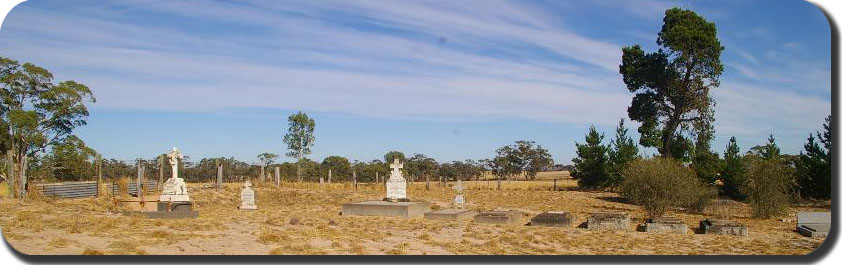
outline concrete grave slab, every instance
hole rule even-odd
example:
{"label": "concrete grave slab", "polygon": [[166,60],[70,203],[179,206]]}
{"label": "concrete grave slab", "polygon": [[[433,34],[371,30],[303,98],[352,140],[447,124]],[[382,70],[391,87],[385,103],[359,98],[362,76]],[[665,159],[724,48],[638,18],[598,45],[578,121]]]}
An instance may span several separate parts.
{"label": "concrete grave slab", "polygon": [[362,202],[358,202],[343,204],[341,211],[342,215],[354,216],[352,215],[367,216],[395,216],[409,218],[421,216],[431,211],[429,202],[399,202],[377,201],[364,201]]}
{"label": "concrete grave slab", "polygon": [[563,227],[572,227],[574,220],[574,215],[568,212],[558,211],[549,211],[537,215],[530,220],[530,225],[533,226]]}
{"label": "concrete grave slab", "polygon": [[441,220],[456,221],[469,220],[473,218],[477,213],[477,211],[469,209],[445,209],[437,211],[425,213],[424,216],[426,219]]}
{"label": "concrete grave slab", "polygon": [[827,237],[831,226],[831,212],[797,212],[797,223],[796,230],[804,236],[813,237]]}
{"label": "concrete grave slab", "polygon": [[703,234],[729,235],[742,236],[748,236],[748,229],[746,225],[733,220],[713,219],[707,219],[700,222],[700,227]]}
{"label": "concrete grave slab", "polygon": [[592,214],[588,219],[587,225],[587,229],[602,229],[623,230],[628,229],[630,224],[630,217],[628,213],[620,212],[598,212]]}
{"label": "concrete grave slab", "polygon": [[516,210],[510,210],[508,211],[489,211],[481,212],[474,216],[474,222],[480,223],[501,224],[508,224],[513,223],[520,222],[524,215],[524,213]]}
{"label": "concrete grave slab", "polygon": [[682,234],[686,234],[688,230],[687,223],[680,219],[671,217],[661,217],[659,218],[654,218],[648,219],[644,226],[644,231],[647,232],[667,233]]}

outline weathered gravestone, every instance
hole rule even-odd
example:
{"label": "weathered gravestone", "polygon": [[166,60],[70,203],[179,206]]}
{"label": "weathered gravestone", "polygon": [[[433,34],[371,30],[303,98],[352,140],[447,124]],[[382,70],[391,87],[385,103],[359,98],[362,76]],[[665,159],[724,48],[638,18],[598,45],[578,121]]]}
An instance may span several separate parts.
{"label": "weathered gravestone", "polygon": [[700,228],[704,234],[728,235],[743,236],[748,236],[748,229],[746,225],[733,220],[715,219],[707,219],[700,222]]}
{"label": "weathered gravestone", "polygon": [[652,218],[648,219],[644,226],[644,231],[647,232],[669,233],[682,234],[686,234],[688,230],[687,223],[680,219],[671,217],[660,217],[658,218]]}
{"label": "weathered gravestone", "polygon": [[256,210],[257,208],[255,201],[255,191],[250,187],[252,186],[249,180],[247,179],[241,192],[241,205],[237,209],[244,210]]}
{"label": "weathered gravestone", "polygon": [[600,229],[623,230],[628,229],[630,222],[630,217],[628,213],[620,212],[598,212],[593,214],[588,218],[587,225],[587,229]]}
{"label": "weathered gravestone", "polygon": [[574,215],[568,212],[558,211],[549,211],[537,215],[530,220],[530,225],[533,226],[563,227],[572,227],[574,220]]}
{"label": "weathered gravestone", "polygon": [[474,222],[479,223],[502,224],[507,224],[520,222],[524,215],[524,213],[516,210],[510,210],[506,211],[489,211],[481,212],[474,216]]}
{"label": "weathered gravestone", "polygon": [[387,183],[386,196],[383,200],[375,201],[366,201],[343,204],[341,214],[346,215],[388,216],[397,216],[409,218],[423,215],[430,211],[430,204],[426,202],[411,201],[407,198],[406,187],[406,180],[403,178],[400,169],[404,166],[396,158],[393,164],[389,165],[392,169],[391,175]]}
{"label": "weathered gravestone", "polygon": [[452,188],[456,193],[453,204],[454,204],[454,209],[446,209],[427,213],[424,215],[426,219],[443,220],[458,221],[465,220],[469,220],[474,217],[478,213],[474,210],[464,209],[463,208],[465,204],[465,199],[463,194],[462,194],[465,189],[462,184],[461,180],[458,180],[456,186],[455,184]]}
{"label": "weathered gravestone", "polygon": [[804,236],[813,237],[827,237],[831,226],[831,212],[797,212],[797,225],[796,230]]}

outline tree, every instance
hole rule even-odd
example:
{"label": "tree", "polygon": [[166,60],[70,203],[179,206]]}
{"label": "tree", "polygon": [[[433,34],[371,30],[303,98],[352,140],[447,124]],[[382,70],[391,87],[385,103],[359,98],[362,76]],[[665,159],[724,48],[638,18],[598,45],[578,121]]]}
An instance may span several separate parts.
{"label": "tree", "polygon": [[754,155],[748,155],[743,159],[746,159],[746,176],[741,188],[741,192],[746,195],[751,206],[754,217],[762,219],[766,219],[785,214],[788,206],[789,196],[788,192],[790,191],[792,183],[791,175],[791,170],[775,159],[771,159]]}
{"label": "tree", "polygon": [[534,141],[522,141],[515,141],[515,144],[501,147],[496,150],[496,156],[492,159],[488,161],[488,166],[498,178],[498,188],[500,185],[500,181],[503,177],[507,179],[519,175],[523,175],[528,179],[534,179],[538,172],[547,169],[553,165],[553,161],[549,152],[540,145],[536,145]]}
{"label": "tree", "polygon": [[27,160],[46,150],[46,148],[63,141],[66,137],[70,136],[75,128],[86,125],[85,118],[89,115],[86,104],[95,102],[91,90],[85,85],[72,81],[64,81],[57,84],[53,84],[53,75],[47,70],[29,63],[20,64],[16,61],[0,57],[0,102],[1,126],[7,130],[2,138],[6,138],[7,148],[13,150],[12,160],[16,168],[16,180],[21,198],[25,193],[27,177],[26,172],[28,165]]}
{"label": "tree", "polygon": [[617,187],[622,182],[623,176],[623,172],[628,164],[629,163],[640,158],[637,145],[631,137],[627,135],[628,130],[624,125],[624,119],[621,119],[617,128],[616,129],[615,139],[612,140],[611,144],[611,148],[608,152],[610,171],[609,177],[605,183],[607,187]]}
{"label": "tree", "polygon": [[426,189],[429,190],[429,184],[430,176],[436,173],[438,170],[439,164],[432,158],[430,158],[422,154],[416,154],[407,160],[407,173],[412,176],[421,176],[425,178],[426,185]]}
{"label": "tree", "polygon": [[396,151],[388,151],[384,156],[384,163],[389,164],[393,163],[395,159],[399,159],[399,161],[403,162],[406,160],[405,156],[402,152]]}
{"label": "tree", "polygon": [[52,176],[57,180],[62,181],[78,181],[95,174],[92,161],[96,157],[97,153],[91,148],[86,146],[84,142],[79,138],[71,135],[65,138],[60,142],[52,146],[50,154],[46,158],[47,164],[51,169]]}
{"label": "tree", "polygon": [[743,181],[744,167],[738,144],[737,146],[736,138],[732,136],[727,145],[723,155],[724,157],[720,175],[723,186],[721,194],[734,199],[741,199],[743,198],[739,190]]}
{"label": "tree", "polygon": [[765,145],[758,149],[757,152],[760,156],[767,160],[775,160],[780,158],[780,149],[777,145],[775,141],[774,135],[769,135],[768,141]]}
{"label": "tree", "polygon": [[348,159],[340,156],[327,156],[323,161],[321,165],[321,170],[326,171],[330,170],[332,175],[331,178],[335,178],[333,176],[345,177],[350,179],[350,177],[352,174],[351,164]]}
{"label": "tree", "polygon": [[302,167],[300,164],[305,158],[305,156],[311,153],[310,147],[314,144],[315,139],[314,135],[315,123],[313,119],[308,117],[306,114],[299,111],[297,114],[289,116],[288,121],[288,133],[285,135],[283,140],[287,145],[290,151],[286,155],[297,160],[297,169],[296,174],[299,182],[302,182]]}
{"label": "tree", "polygon": [[661,155],[681,159],[683,155],[674,151],[688,148],[685,133],[692,135],[712,123],[714,101],[710,95],[710,90],[719,86],[719,78],[724,68],[720,60],[721,53],[724,49],[717,38],[715,24],[706,20],[692,11],[673,8],[666,11],[662,28],[658,35],[657,43],[660,47],[657,52],[645,53],[639,45],[623,48],[622,63],[619,68],[628,90],[635,94],[627,113],[631,119],[642,123],[638,130],[641,135],[640,144],[646,147],[656,147]]}
{"label": "tree", "polygon": [[574,178],[578,180],[578,186],[583,189],[593,189],[605,187],[609,176],[609,166],[608,147],[602,145],[603,135],[597,132],[595,127],[591,126],[585,140],[585,144],[576,143],[577,153],[577,157],[571,160],[574,164],[574,168],[570,175]]}
{"label": "tree", "polygon": [[711,150],[710,142],[712,141],[713,137],[712,127],[711,129],[702,130],[697,137],[696,143],[693,152],[692,167],[696,173],[697,177],[703,181],[704,183],[711,184],[715,183],[718,178],[720,164],[719,155]]}
{"label": "tree", "polygon": [[273,164],[278,157],[278,155],[273,153],[272,153],[265,152],[258,155],[258,159],[261,161],[261,165],[266,166]]}
{"label": "tree", "polygon": [[[830,126],[831,118],[829,115],[825,120],[823,127],[825,131],[822,133],[817,132],[819,139],[817,142],[813,134],[809,135],[807,143],[804,146],[804,151],[799,154],[796,166],[796,174],[798,187],[798,191],[802,197],[826,199],[831,197],[831,171],[832,163],[830,151],[831,145],[831,137]],[[823,143],[820,146],[819,142]]]}

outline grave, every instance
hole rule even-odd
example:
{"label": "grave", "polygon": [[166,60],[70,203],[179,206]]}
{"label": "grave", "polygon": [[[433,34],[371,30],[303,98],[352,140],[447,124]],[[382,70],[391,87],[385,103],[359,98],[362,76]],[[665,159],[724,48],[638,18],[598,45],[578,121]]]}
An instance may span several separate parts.
{"label": "grave", "polygon": [[251,181],[247,179],[241,192],[241,205],[237,209],[244,210],[257,210],[257,207],[255,203],[255,191],[251,188],[252,186]]}
{"label": "grave", "polygon": [[468,209],[445,209],[437,211],[425,213],[424,216],[426,219],[441,220],[456,221],[469,220],[473,218],[478,213],[474,210]]}
{"label": "grave", "polygon": [[804,236],[813,237],[827,237],[831,226],[831,212],[797,212],[797,223],[796,230]]}
{"label": "grave", "polygon": [[746,225],[733,220],[717,219],[707,219],[700,222],[700,228],[703,234],[727,235],[744,236],[748,236],[748,229]]}
{"label": "grave", "polygon": [[533,226],[563,227],[572,227],[574,220],[574,215],[568,212],[558,211],[549,211],[537,215],[530,220],[530,225]]}
{"label": "grave", "polygon": [[513,223],[520,222],[524,215],[524,213],[516,210],[509,210],[507,211],[489,211],[481,212],[474,216],[474,222],[479,223],[502,224],[509,224]]}
{"label": "grave", "polygon": [[426,213],[424,215],[427,219],[455,221],[468,220],[472,219],[477,213],[475,210],[464,209],[465,199],[463,192],[465,189],[462,183],[459,179],[456,184],[452,188],[456,193],[453,203],[454,207],[453,209],[446,209],[434,212]]}
{"label": "grave", "polygon": [[402,175],[401,169],[404,165],[396,158],[391,166],[392,170],[386,186],[386,197],[381,200],[375,200],[342,204],[341,215],[385,216],[397,216],[409,218],[421,216],[430,211],[430,204],[426,202],[411,201],[407,198],[406,187],[406,181]]}
{"label": "grave", "polygon": [[688,230],[687,223],[680,219],[672,217],[659,217],[657,218],[652,218],[648,219],[644,226],[644,232],[668,233],[681,234],[686,234]]}
{"label": "grave", "polygon": [[628,213],[620,212],[599,212],[591,214],[587,221],[587,229],[600,229],[623,230],[628,229],[630,222],[630,217]]}
{"label": "grave", "polygon": [[183,155],[174,147],[168,155],[170,164],[172,168],[172,177],[165,182],[162,193],[157,203],[156,211],[145,211],[145,209],[138,211],[127,211],[123,213],[126,215],[142,215],[152,219],[170,219],[197,218],[200,212],[192,210],[192,203],[187,192],[186,184],[183,179],[178,177],[178,159],[182,159]]}

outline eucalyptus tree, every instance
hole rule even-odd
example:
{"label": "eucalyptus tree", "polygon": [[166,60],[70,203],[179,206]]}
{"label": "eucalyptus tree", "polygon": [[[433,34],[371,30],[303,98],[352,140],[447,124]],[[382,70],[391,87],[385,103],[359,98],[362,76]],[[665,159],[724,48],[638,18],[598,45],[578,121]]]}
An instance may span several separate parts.
{"label": "eucalyptus tree", "polygon": [[314,134],[315,124],[314,120],[306,115],[306,114],[299,111],[297,114],[290,115],[288,118],[288,131],[283,140],[290,151],[286,155],[297,160],[296,165],[297,168],[296,173],[299,183],[302,181],[302,166],[301,164],[311,152],[310,148],[314,143],[315,139]]}
{"label": "eucalyptus tree", "polygon": [[2,137],[5,143],[3,148],[12,150],[10,157],[14,165],[20,197],[25,194],[26,188],[28,160],[71,135],[74,129],[87,124],[86,118],[89,114],[86,104],[95,102],[92,92],[86,85],[72,81],[63,81],[55,84],[53,75],[48,70],[29,63],[20,63],[11,59],[0,57],[0,106],[0,124],[5,130]]}

